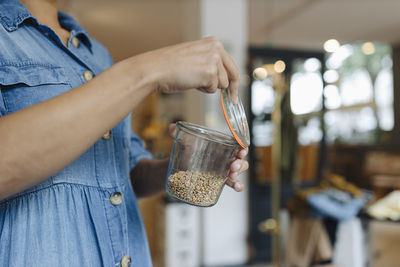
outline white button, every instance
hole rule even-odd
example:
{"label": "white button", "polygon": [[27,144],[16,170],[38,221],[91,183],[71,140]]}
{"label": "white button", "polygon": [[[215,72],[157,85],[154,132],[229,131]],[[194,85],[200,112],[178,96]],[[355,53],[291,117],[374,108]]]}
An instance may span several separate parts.
{"label": "white button", "polygon": [[122,194],[120,192],[116,192],[112,194],[109,199],[110,199],[111,204],[115,206],[120,205],[122,203],[123,199]]}
{"label": "white button", "polygon": [[106,140],[110,139],[111,137],[111,131],[109,131],[103,135],[102,138]]}
{"label": "white button", "polygon": [[121,266],[124,267],[129,267],[131,263],[131,257],[129,255],[125,255],[122,259],[121,262]]}
{"label": "white button", "polygon": [[78,48],[80,45],[79,40],[75,35],[71,40],[72,45],[76,48]]}
{"label": "white button", "polygon": [[88,70],[84,72],[83,75],[83,76],[86,81],[91,81],[89,80],[93,79],[93,72],[92,72],[89,70]]}

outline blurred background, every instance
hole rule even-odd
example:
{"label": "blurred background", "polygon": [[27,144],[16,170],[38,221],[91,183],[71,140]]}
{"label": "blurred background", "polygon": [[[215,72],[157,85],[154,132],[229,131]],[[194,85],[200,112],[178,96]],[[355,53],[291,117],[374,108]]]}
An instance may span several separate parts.
{"label": "blurred background", "polygon": [[[217,205],[211,208],[198,208],[171,200],[164,194],[140,201],[154,264],[158,267],[227,266],[341,266],[345,267],[378,266],[398,266],[400,242],[400,198],[397,190],[400,186],[400,15],[400,0],[167,0],[64,0],[63,10],[71,15],[88,30],[89,34],[107,47],[116,62],[137,54],[181,42],[199,39],[208,36],[217,36],[238,65],[241,75],[240,96],[245,106],[252,139],[249,156],[250,170],[241,177],[247,187],[243,193],[236,193],[226,186]],[[133,112],[132,127],[156,158],[168,158],[173,141],[166,134],[168,124],[181,119],[229,133],[217,95],[206,95],[193,91],[169,95],[153,93]]]}

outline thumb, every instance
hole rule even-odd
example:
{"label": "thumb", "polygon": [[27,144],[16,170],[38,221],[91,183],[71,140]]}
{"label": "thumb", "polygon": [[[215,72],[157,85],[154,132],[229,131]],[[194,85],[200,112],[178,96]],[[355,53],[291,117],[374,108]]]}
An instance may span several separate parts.
{"label": "thumb", "polygon": [[177,127],[175,123],[171,123],[170,125],[169,123],[168,129],[168,133],[171,138],[175,138],[177,133]]}

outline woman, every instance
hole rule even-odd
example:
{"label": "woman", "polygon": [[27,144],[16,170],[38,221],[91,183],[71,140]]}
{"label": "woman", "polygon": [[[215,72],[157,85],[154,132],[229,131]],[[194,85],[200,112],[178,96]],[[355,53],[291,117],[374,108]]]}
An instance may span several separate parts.
{"label": "woman", "polygon": [[[152,160],[150,154],[142,147],[139,138],[131,132],[129,112],[152,91],[159,90],[165,93],[172,93],[194,88],[207,93],[214,93],[217,89],[230,87],[234,95],[237,95],[239,77],[237,68],[218,40],[210,38],[169,47],[132,57],[114,65],[107,51],[70,17],[57,11],[57,0],[2,0],[0,6],[0,226],[0,261],[2,266],[115,266],[152,266],[146,238],[136,201],[136,196],[141,197],[160,192],[163,188],[168,160]],[[232,164],[227,184],[240,192],[244,186],[236,177],[248,168],[248,162],[242,159],[247,155],[247,150],[241,150]],[[170,133],[173,134],[174,126],[170,126]]]}

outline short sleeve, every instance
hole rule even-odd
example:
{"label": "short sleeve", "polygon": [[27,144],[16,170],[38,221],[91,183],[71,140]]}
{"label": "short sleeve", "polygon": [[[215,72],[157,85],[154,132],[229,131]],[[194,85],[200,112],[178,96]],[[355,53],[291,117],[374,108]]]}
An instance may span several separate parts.
{"label": "short sleeve", "polygon": [[151,159],[153,158],[150,152],[149,152],[143,147],[143,143],[141,139],[131,131],[130,132],[130,145],[129,158],[130,170],[131,170],[135,167],[137,163],[143,159]]}

